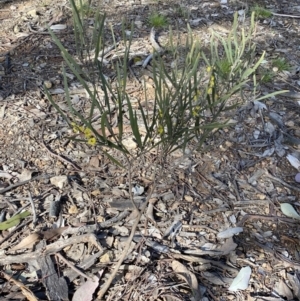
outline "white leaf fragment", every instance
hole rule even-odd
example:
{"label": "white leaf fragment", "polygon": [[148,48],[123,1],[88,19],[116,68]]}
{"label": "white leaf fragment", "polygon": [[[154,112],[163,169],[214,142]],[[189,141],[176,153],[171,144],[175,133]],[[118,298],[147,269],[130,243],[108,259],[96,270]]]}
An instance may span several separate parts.
{"label": "white leaf fragment", "polygon": [[50,29],[54,31],[57,31],[66,29],[67,26],[64,24],[57,24],[50,26]]}
{"label": "white leaf fragment", "polygon": [[230,228],[221,232],[220,231],[217,235],[217,238],[222,239],[228,238],[233,236],[238,233],[243,232],[243,228],[241,227],[236,227],[234,228]]}
{"label": "white leaf fragment", "polygon": [[254,106],[254,109],[257,111],[267,110],[267,106],[263,103],[259,101],[254,100],[253,102]]}
{"label": "white leaf fragment", "polygon": [[144,187],[142,186],[136,185],[136,186],[132,188],[132,193],[133,191],[134,196],[139,196],[143,194],[144,192]]}
{"label": "white leaf fragment", "polygon": [[296,211],[292,205],[288,203],[282,203],[281,206],[281,210],[283,214],[287,216],[295,219],[300,220],[300,216]]}
{"label": "white leaf fragment", "polygon": [[247,267],[242,268],[236,277],[233,281],[229,288],[230,291],[244,290],[247,289],[249,282],[251,274],[251,269],[248,265]]}
{"label": "white leaf fragment", "polygon": [[300,162],[297,158],[292,155],[288,154],[290,155],[287,155],[287,158],[291,165],[295,168],[299,170],[300,166]]}

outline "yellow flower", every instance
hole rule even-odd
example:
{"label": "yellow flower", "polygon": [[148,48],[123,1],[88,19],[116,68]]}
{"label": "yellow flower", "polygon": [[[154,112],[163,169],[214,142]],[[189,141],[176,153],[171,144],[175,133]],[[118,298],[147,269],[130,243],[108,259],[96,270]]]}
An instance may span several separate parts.
{"label": "yellow flower", "polygon": [[211,66],[207,66],[206,70],[208,73],[212,71],[212,67]]}
{"label": "yellow flower", "polygon": [[212,93],[212,88],[211,87],[207,90],[207,94],[211,95]]}
{"label": "yellow flower", "polygon": [[195,103],[198,99],[201,93],[199,89],[198,89],[195,94],[193,98],[193,100]]}
{"label": "yellow flower", "polygon": [[192,112],[192,116],[194,117],[198,117],[199,115],[200,110],[200,106],[197,106],[193,108]]}
{"label": "yellow flower", "polygon": [[96,143],[97,141],[95,137],[92,137],[88,139],[87,144],[92,146],[96,145]]}
{"label": "yellow flower", "polygon": [[137,56],[133,58],[133,63],[136,64],[141,62],[142,60],[143,59],[139,56]]}
{"label": "yellow flower", "polygon": [[83,132],[84,132],[85,137],[88,139],[93,137],[93,133],[90,128],[85,128]]}
{"label": "yellow flower", "polygon": [[71,124],[73,132],[78,133],[79,131],[79,126],[74,122],[71,123]]}
{"label": "yellow flower", "polygon": [[159,135],[163,135],[164,131],[164,129],[162,125],[159,125],[157,131]]}

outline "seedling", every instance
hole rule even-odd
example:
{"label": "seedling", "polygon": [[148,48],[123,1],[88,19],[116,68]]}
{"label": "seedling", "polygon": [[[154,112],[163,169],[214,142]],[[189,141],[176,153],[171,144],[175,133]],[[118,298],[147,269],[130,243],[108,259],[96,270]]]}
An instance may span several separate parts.
{"label": "seedling", "polygon": [[82,16],[88,17],[92,17],[94,15],[94,11],[93,8],[91,8],[89,1],[85,0],[78,0],[74,2],[77,8],[79,13],[81,13]]}
{"label": "seedling", "polygon": [[188,9],[186,7],[180,6],[176,8],[175,11],[176,15],[178,15],[180,17],[187,19],[189,18],[189,14],[190,14]]}
{"label": "seedling", "polygon": [[273,72],[268,70],[265,70],[262,72],[261,83],[267,83],[271,82],[274,77],[274,73]]}
{"label": "seedling", "polygon": [[277,68],[278,72],[286,71],[290,70],[290,66],[288,62],[287,62],[285,58],[279,58],[275,59],[272,63],[273,68]]}
{"label": "seedling", "polygon": [[154,12],[149,16],[148,21],[150,26],[156,28],[163,28],[167,26],[169,22],[168,21],[167,17],[156,12]]}
{"label": "seedling", "polygon": [[256,13],[255,14],[255,17],[258,18],[270,18],[272,15],[272,13],[268,10],[264,8],[257,5],[252,8],[252,12]]}

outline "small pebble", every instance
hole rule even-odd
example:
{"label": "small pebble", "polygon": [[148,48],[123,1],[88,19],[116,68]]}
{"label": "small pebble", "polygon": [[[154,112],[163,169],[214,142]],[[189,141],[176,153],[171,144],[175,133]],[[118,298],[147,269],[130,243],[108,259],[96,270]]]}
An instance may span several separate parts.
{"label": "small pebble", "polygon": [[295,177],[295,181],[298,183],[300,183],[300,173],[297,173]]}
{"label": "small pebble", "polygon": [[47,89],[50,89],[52,86],[52,82],[48,80],[46,80],[45,79],[44,84]]}

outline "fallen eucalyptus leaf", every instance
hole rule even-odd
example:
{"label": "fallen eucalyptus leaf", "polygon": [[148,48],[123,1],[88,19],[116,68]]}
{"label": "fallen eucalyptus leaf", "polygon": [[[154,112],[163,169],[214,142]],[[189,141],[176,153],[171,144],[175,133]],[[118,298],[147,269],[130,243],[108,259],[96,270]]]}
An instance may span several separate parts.
{"label": "fallen eucalyptus leaf", "polygon": [[47,231],[42,231],[41,234],[43,236],[43,240],[44,239],[48,241],[49,240],[53,240],[62,234],[65,230],[69,228],[70,227],[60,227],[60,228],[45,230]]}
{"label": "fallen eucalyptus leaf", "polygon": [[15,226],[19,224],[21,220],[31,214],[30,213],[29,211],[25,211],[21,213],[16,215],[4,222],[0,223],[0,230],[6,230]]}
{"label": "fallen eucalyptus leaf", "polygon": [[283,214],[287,216],[295,219],[300,220],[300,216],[296,211],[292,205],[288,203],[282,203],[281,206],[281,210]]}
{"label": "fallen eucalyptus leaf", "polygon": [[178,220],[175,220],[165,232],[164,234],[164,238],[165,237],[171,236],[169,237],[172,238],[180,231],[182,227],[182,223]]}
{"label": "fallen eucalyptus leaf", "polygon": [[99,278],[95,276],[93,278],[94,281],[87,280],[87,281],[80,286],[75,292],[73,296],[72,301],[89,301],[93,300],[93,295],[95,291],[99,284]]}
{"label": "fallen eucalyptus leaf", "polygon": [[33,233],[23,239],[20,243],[10,249],[10,251],[14,251],[25,248],[31,248],[41,239],[41,235],[38,233]]}
{"label": "fallen eucalyptus leaf", "polygon": [[299,170],[300,166],[300,162],[297,158],[292,155],[288,154],[290,155],[287,155],[287,158],[291,165],[295,168]]}
{"label": "fallen eucalyptus leaf", "polygon": [[233,236],[238,233],[243,232],[243,228],[241,227],[236,227],[234,228],[230,228],[224,231],[220,232],[217,234],[217,238],[222,239],[228,238]]}
{"label": "fallen eucalyptus leaf", "polygon": [[50,29],[54,31],[57,31],[66,29],[67,26],[64,24],[57,24],[50,26]]}
{"label": "fallen eucalyptus leaf", "polygon": [[178,261],[174,260],[172,263],[172,267],[173,271],[177,274],[177,276],[187,282],[191,289],[193,293],[195,300],[201,300],[201,293],[199,289],[198,282],[196,276],[186,268],[183,264]]}
{"label": "fallen eucalyptus leaf", "polygon": [[234,291],[247,289],[249,282],[251,274],[251,269],[248,265],[247,267],[242,268],[238,274],[234,279],[232,283],[229,288],[230,291]]}

